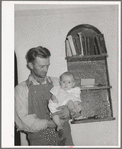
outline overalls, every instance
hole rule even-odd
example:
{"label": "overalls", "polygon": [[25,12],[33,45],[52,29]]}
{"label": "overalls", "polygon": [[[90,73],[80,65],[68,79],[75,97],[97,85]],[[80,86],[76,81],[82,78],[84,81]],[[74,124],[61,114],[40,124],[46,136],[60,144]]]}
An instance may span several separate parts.
{"label": "overalls", "polygon": [[[36,116],[40,119],[44,119],[51,120],[50,115],[50,113],[48,107],[48,102],[50,98],[51,100],[51,93],[49,92],[53,86],[53,82],[49,83],[48,79],[47,82],[47,84],[35,85],[32,84],[34,83],[28,83],[29,81],[27,80],[26,82],[29,89],[28,98],[28,114],[36,114]],[[64,143],[66,145],[73,145],[71,134],[71,132],[70,127],[68,122],[65,122],[64,127],[66,129],[65,131],[65,135],[66,137],[65,142],[62,143],[58,136],[57,132],[56,132],[55,128],[49,128],[49,127],[44,130],[40,130],[39,132],[29,133],[28,134],[29,144],[32,145],[52,146],[56,146],[61,145],[61,143],[63,147]]]}

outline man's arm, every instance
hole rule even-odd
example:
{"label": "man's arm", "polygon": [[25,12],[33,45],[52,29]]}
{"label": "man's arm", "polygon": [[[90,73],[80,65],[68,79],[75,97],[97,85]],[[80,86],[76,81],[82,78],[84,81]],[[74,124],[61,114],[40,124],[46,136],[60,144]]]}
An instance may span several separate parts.
{"label": "man's arm", "polygon": [[52,95],[52,98],[51,98],[54,103],[58,103],[58,100],[55,95]]}
{"label": "man's arm", "polygon": [[15,120],[18,127],[18,130],[22,130],[30,132],[38,132],[39,130],[46,129],[48,126],[48,120],[45,119],[41,120],[34,114],[32,114],[28,115],[28,88],[25,86],[17,86],[15,89]]}
{"label": "man's arm", "polygon": [[[52,121],[48,121],[48,127],[56,127],[56,124],[51,120]],[[64,120],[60,119],[61,124],[63,125],[66,120]]]}

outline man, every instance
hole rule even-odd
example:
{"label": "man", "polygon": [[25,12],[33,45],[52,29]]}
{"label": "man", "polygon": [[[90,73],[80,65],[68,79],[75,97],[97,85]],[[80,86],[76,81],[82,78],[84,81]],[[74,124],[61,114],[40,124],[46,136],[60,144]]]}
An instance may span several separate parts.
{"label": "man", "polygon": [[[53,146],[64,145],[69,146],[73,146],[73,145],[70,126],[67,119],[61,120],[61,122],[63,125],[66,138],[60,138],[60,134],[57,133],[55,129],[55,125],[51,119],[50,113],[48,107],[48,102],[51,98],[51,93],[49,92],[53,85],[58,83],[60,81],[56,78],[48,77],[47,74],[50,63],[50,55],[51,57],[50,51],[46,48],[39,46],[40,47],[33,48],[28,51],[26,57],[27,62],[27,66],[31,71],[31,73],[26,81],[22,82],[18,85],[16,86],[15,91],[15,121],[19,131],[25,132],[27,135],[29,141],[29,145],[40,145],[49,146],[47,145]],[[67,108],[65,107],[58,113],[60,117],[65,118],[69,116],[69,112]]]}

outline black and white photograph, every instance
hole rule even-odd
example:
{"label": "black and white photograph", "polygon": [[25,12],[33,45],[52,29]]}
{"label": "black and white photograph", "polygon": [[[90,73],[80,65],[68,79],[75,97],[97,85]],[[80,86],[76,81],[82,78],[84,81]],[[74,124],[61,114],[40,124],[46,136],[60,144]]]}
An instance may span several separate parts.
{"label": "black and white photograph", "polygon": [[1,147],[24,148],[44,148],[60,147],[67,148],[109,148],[113,147],[116,148],[120,147],[121,141],[120,117],[121,115],[121,100],[120,96],[121,90],[121,19],[121,1],[2,1],[2,98],[1,143]]}

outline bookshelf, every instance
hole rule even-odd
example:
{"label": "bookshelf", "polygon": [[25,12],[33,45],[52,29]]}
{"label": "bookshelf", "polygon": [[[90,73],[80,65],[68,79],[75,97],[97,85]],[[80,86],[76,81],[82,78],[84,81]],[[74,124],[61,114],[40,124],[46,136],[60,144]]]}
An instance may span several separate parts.
{"label": "bookshelf", "polygon": [[[113,114],[112,103],[111,94],[111,90],[112,86],[110,86],[109,78],[109,74],[107,62],[108,55],[107,52],[104,35],[95,27],[91,25],[87,24],[81,24],[71,29],[66,36],[65,45],[66,58],[68,71],[72,72],[74,74],[76,82],[76,86],[79,86],[81,89],[81,99],[82,111],[81,116],[80,114],[78,118],[73,119],[70,123],[74,124],[92,122],[99,122],[103,121],[114,120]],[[90,80],[88,79],[94,80],[94,84],[81,85],[81,81],[83,79]]]}

